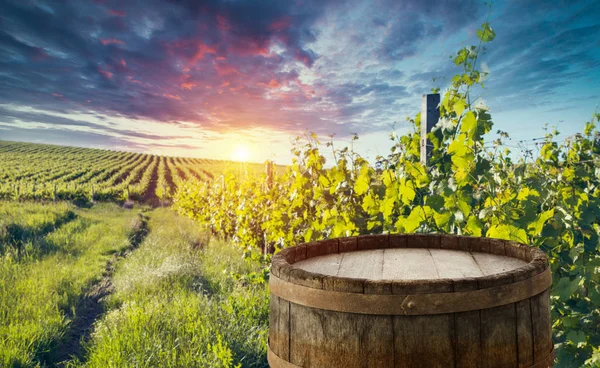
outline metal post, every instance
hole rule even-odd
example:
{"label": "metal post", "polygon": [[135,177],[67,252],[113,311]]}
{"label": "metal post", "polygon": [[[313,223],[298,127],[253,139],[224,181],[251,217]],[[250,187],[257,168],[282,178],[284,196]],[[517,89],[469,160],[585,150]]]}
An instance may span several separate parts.
{"label": "metal post", "polygon": [[439,105],[440,101],[440,94],[428,94],[422,96],[421,119],[421,130],[420,134],[421,140],[420,149],[420,160],[423,165],[427,166],[429,157],[431,156],[432,148],[431,142],[427,139],[427,135],[437,123],[440,117]]}

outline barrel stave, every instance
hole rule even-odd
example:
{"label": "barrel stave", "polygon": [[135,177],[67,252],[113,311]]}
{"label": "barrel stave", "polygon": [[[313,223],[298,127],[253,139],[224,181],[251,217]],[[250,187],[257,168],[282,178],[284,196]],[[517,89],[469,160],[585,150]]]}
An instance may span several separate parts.
{"label": "barrel stave", "polygon": [[270,349],[276,354],[283,359],[289,361],[290,356],[289,352],[290,330],[289,332],[290,320],[290,302],[276,296],[272,295],[270,301],[270,320],[269,343]]}
{"label": "barrel stave", "polygon": [[516,367],[518,358],[516,336],[516,313],[514,304],[510,304],[497,307],[481,310],[481,320],[480,324],[481,332],[481,354],[479,358],[482,368]]}
{"label": "barrel stave", "polygon": [[454,321],[454,316],[451,314],[443,314],[439,315],[417,316],[394,316],[394,358],[395,366],[400,367],[412,368],[425,367],[433,367],[445,368],[454,366],[454,351],[452,342]]}
{"label": "barrel stave", "polygon": [[533,337],[530,299],[528,299],[515,303],[517,321],[516,319],[518,355],[518,367],[530,367],[534,364],[533,349]]}
{"label": "barrel stave", "polygon": [[552,335],[550,314],[549,293],[549,289],[529,299],[531,302],[531,309],[533,328],[534,360],[534,364],[544,360],[553,349]]}
{"label": "barrel stave", "polygon": [[389,367],[389,359],[393,354],[393,334],[390,316],[363,315],[347,313],[340,313],[313,308],[291,303],[290,316],[290,362],[298,366],[308,368],[328,367],[335,368]]}

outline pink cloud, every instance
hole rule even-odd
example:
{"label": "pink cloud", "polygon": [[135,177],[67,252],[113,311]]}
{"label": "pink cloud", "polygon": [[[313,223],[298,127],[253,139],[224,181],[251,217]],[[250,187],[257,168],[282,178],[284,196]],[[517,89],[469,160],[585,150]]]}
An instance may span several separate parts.
{"label": "pink cloud", "polygon": [[228,64],[220,63],[216,63],[215,62],[214,67],[216,71],[219,76],[230,75],[235,74],[240,75],[243,73],[241,73],[233,66]]}
{"label": "pink cloud", "polygon": [[126,13],[125,11],[114,10],[112,9],[108,9],[107,12],[110,16],[111,15],[119,17],[124,17]]}
{"label": "pink cloud", "polygon": [[164,95],[163,93],[163,96],[168,98],[171,99],[177,100],[181,100],[180,96],[178,95],[169,94],[165,93]]}
{"label": "pink cloud", "polygon": [[127,79],[129,82],[141,85],[142,85],[144,84],[140,81],[133,78],[135,77],[130,76],[127,76]]}
{"label": "pink cloud", "polygon": [[199,61],[203,59],[206,53],[207,54],[215,54],[217,51],[215,47],[211,46],[209,46],[201,42],[198,42],[197,49],[193,56],[189,61],[190,66],[191,65],[195,65]]}
{"label": "pink cloud", "polygon": [[280,82],[274,79],[271,79],[268,84],[266,83],[257,83],[258,86],[261,86],[274,89],[281,87],[282,85]]}
{"label": "pink cloud", "polygon": [[311,64],[311,61],[307,54],[301,50],[297,49],[295,55],[295,59],[299,61],[308,66]]}
{"label": "pink cloud", "polygon": [[112,79],[113,75],[113,73],[107,70],[100,68],[99,67],[98,71],[104,78],[108,79]]}
{"label": "pink cloud", "polygon": [[197,84],[192,82],[185,82],[180,84],[181,89],[186,90],[191,90],[196,87],[197,87]]}
{"label": "pink cloud", "polygon": [[268,42],[263,42],[256,40],[246,40],[243,42],[238,42],[230,45],[229,50],[238,54],[242,56],[262,56],[267,57],[271,55],[270,47]]}
{"label": "pink cloud", "polygon": [[126,72],[130,69],[127,68],[127,62],[123,59],[119,59],[116,63],[112,64],[112,69],[119,72]]}
{"label": "pink cloud", "polygon": [[221,15],[217,15],[217,21],[218,25],[217,26],[219,29],[224,31],[229,30],[232,28],[228,21],[225,17]]}
{"label": "pink cloud", "polygon": [[113,44],[118,44],[123,45],[124,43],[124,41],[117,39],[114,38],[110,39],[102,39],[100,40],[102,44],[106,46],[106,45]]}
{"label": "pink cloud", "polygon": [[290,27],[291,21],[291,17],[287,16],[286,16],[272,23],[268,28],[272,31],[281,31],[286,29]]}
{"label": "pink cloud", "polygon": [[[183,70],[187,72],[190,71],[190,67],[195,65],[204,58],[206,54],[216,54],[217,50],[216,46],[208,45],[201,41],[197,40],[179,40],[175,42],[165,44],[166,50],[169,54],[186,60],[187,66],[185,66]],[[190,51],[194,53],[190,56]]]}
{"label": "pink cloud", "polygon": [[316,95],[316,93],[315,91],[310,85],[304,84],[298,79],[296,81],[297,86],[302,90],[306,98],[310,99]]}

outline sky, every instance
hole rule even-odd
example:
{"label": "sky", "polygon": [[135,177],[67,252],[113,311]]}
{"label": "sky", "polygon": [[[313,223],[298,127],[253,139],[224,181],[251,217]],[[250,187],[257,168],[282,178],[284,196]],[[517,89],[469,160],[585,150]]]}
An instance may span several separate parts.
{"label": "sky", "polygon": [[[407,116],[413,116],[420,110],[421,96],[438,87],[444,90],[457,69],[449,58],[461,47],[477,43],[476,31],[488,15],[488,8],[482,1],[384,0],[363,1],[313,0],[0,0],[0,139],[145,152],[164,155],[230,159],[233,152],[248,151],[247,160],[259,162],[269,159],[289,164],[292,138],[314,132],[325,142],[331,134],[337,147],[346,146],[355,132],[360,138],[353,147],[370,160],[389,152],[389,134],[408,132]],[[494,1],[488,20],[498,36],[488,47],[480,66],[490,73],[479,95],[489,108],[497,129],[509,132],[514,146],[536,147],[534,139],[543,136],[545,123],[557,127],[563,137],[580,131],[600,104],[600,1],[568,0]]]}

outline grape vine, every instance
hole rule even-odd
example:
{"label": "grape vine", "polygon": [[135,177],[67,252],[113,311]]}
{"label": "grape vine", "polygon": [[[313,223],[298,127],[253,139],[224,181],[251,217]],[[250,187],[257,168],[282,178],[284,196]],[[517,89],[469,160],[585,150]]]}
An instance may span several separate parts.
{"label": "grape vine", "polygon": [[390,138],[395,142],[388,157],[380,157],[373,165],[349,148],[334,149],[332,141],[324,144],[334,152],[334,161],[327,168],[322,146],[315,135],[296,140],[293,163],[267,187],[265,176],[253,176],[241,181],[231,173],[210,182],[188,182],[181,185],[174,196],[174,206],[179,212],[209,225],[216,234],[230,238],[247,248],[249,256],[263,258],[267,264],[271,251],[303,242],[336,237],[385,232],[390,233],[437,232],[515,240],[541,248],[550,255],[553,280],[551,301],[557,362],[558,366],[600,366],[600,156],[597,126],[600,114],[595,113],[582,132],[558,144],[555,131],[548,131],[537,157],[531,152],[516,160],[504,143],[509,134],[498,131],[499,137],[491,146],[485,144],[484,137],[494,126],[488,109],[472,96],[474,87],[481,87],[485,76],[477,67],[477,60],[485,50],[483,45],[493,40],[496,34],[486,21],[477,33],[480,45],[462,48],[453,58],[454,63],[462,68],[443,95],[440,107],[441,120],[428,136],[434,147],[428,167],[420,164],[420,114],[408,121],[414,128],[412,133],[399,137],[392,133]]}

